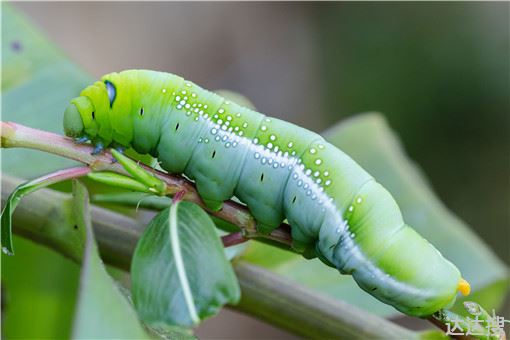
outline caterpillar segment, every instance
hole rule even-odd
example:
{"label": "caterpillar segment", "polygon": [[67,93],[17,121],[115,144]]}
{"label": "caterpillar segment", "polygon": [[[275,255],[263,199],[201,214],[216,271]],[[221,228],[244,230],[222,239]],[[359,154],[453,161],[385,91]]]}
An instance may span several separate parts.
{"label": "caterpillar segment", "polygon": [[72,100],[64,115],[64,128],[66,135],[78,138],[86,138],[106,146],[115,144],[133,148],[140,153],[148,153],[158,158],[163,168],[171,173],[184,174],[195,182],[199,193],[210,210],[220,210],[224,201],[235,195],[246,204],[257,221],[260,232],[271,232],[285,219],[290,223],[294,249],[308,258],[318,257],[321,261],[345,274],[351,274],[360,287],[378,299],[409,315],[426,316],[454,303],[458,291],[467,295],[470,289],[469,284],[461,278],[459,270],[425,239],[404,223],[400,210],[391,195],[351,158],[317,134],[287,122],[266,116],[227,100],[173,74],[144,70],[130,70],[106,75],[101,80],[83,90],[79,97]]}

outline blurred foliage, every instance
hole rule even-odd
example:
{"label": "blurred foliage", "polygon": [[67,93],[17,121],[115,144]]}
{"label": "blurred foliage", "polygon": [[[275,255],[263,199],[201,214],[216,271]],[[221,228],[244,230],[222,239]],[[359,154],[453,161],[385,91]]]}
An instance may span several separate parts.
{"label": "blurred foliage", "polygon": [[376,110],[384,113],[390,124],[404,141],[408,152],[424,170],[438,194],[452,210],[461,216],[490,244],[501,258],[510,264],[510,250],[507,243],[510,238],[510,195],[509,184],[510,162],[510,126],[509,49],[510,39],[508,2],[475,2],[424,3],[327,3],[317,7],[315,14],[321,71],[319,78],[325,80],[324,111],[329,113],[329,122],[335,122],[348,113]]}
{"label": "blurred foliage", "polygon": [[[66,104],[89,80],[88,76],[82,72],[66,58],[24,18],[8,5],[2,4],[2,120],[13,121],[33,127],[56,132],[61,130],[62,111]],[[78,287],[79,267],[75,264],[45,247],[15,236],[14,241],[19,252],[15,257],[2,256],[2,302],[7,313],[3,314],[2,337],[9,338],[66,338],[70,337]],[[14,149],[1,151],[2,165],[2,174],[8,174],[26,178],[33,178],[54,170],[68,166],[75,163],[63,158],[32,150],[21,150]]]}

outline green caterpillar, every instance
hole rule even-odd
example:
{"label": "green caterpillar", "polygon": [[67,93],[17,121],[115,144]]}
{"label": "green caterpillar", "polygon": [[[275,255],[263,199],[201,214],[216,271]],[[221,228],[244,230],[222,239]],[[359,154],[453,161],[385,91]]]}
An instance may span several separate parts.
{"label": "green caterpillar", "polygon": [[351,158],[317,134],[293,124],[242,107],[173,74],[144,70],[129,70],[106,75],[99,81],[83,90],[78,98],[73,99],[64,114],[65,134],[83,141],[89,139],[95,144],[95,152],[100,152],[104,146],[131,147],[141,154],[149,153],[160,160],[162,168],[171,173],[184,174],[195,181],[199,193],[208,207],[214,210],[221,209],[222,203],[234,195],[244,202],[258,222],[258,228],[266,233],[274,229],[286,218],[292,227],[293,247],[307,257],[318,257],[326,264],[336,268],[343,274],[351,274],[362,289],[408,315],[427,316],[455,302],[457,291],[469,294],[469,284],[461,278],[459,270],[447,260],[429,243],[403,222],[400,210],[391,195]]}

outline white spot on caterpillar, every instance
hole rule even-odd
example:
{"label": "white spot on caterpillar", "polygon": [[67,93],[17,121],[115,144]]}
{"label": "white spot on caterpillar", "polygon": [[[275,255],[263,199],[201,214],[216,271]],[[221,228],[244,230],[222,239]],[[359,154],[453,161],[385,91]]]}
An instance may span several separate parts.
{"label": "white spot on caterpillar", "polygon": [[220,141],[220,137],[218,136],[216,136],[215,139],[216,141]]}
{"label": "white spot on caterpillar", "polygon": [[198,143],[202,143],[203,142],[203,138],[201,136],[198,140]]}
{"label": "white spot on caterpillar", "polygon": [[192,96],[194,98],[198,97],[197,96],[196,93],[192,93],[191,97]]}
{"label": "white spot on caterpillar", "polygon": [[265,118],[265,122],[270,122],[272,121],[268,118]]}
{"label": "white spot on caterpillar", "polygon": [[267,143],[267,148],[272,149],[273,148],[273,144],[270,142]]}
{"label": "white spot on caterpillar", "polygon": [[308,151],[312,154],[314,154],[318,151],[314,148],[312,148]]}
{"label": "white spot on caterpillar", "polygon": [[186,103],[186,101],[184,100],[182,100],[178,103],[181,105],[185,105]]}
{"label": "white spot on caterpillar", "polygon": [[226,126],[229,126],[230,124],[229,120],[228,122],[227,120],[225,123]]}
{"label": "white spot on caterpillar", "polygon": [[238,113],[237,112],[236,117],[241,117],[241,115],[242,114]]}
{"label": "white spot on caterpillar", "polygon": [[234,129],[235,132],[239,131],[239,127],[236,126]]}
{"label": "white spot on caterpillar", "polygon": [[270,140],[275,141],[276,140],[276,136],[273,134],[271,135],[270,136]]}
{"label": "white spot on caterpillar", "polygon": [[180,96],[176,96],[175,100],[176,98],[176,101],[180,101],[181,99],[181,97]]}
{"label": "white spot on caterpillar", "polygon": [[230,101],[226,101],[225,104],[225,105],[229,105],[232,103]]}
{"label": "white spot on caterpillar", "polygon": [[206,144],[209,143],[209,139],[207,138],[205,138],[204,141]]}
{"label": "white spot on caterpillar", "polygon": [[228,136],[226,135],[224,135],[222,139],[223,141],[227,141],[228,140]]}
{"label": "white spot on caterpillar", "polygon": [[185,103],[185,108],[188,109],[191,107],[189,103],[187,103],[186,105]]}
{"label": "white spot on caterpillar", "polygon": [[207,109],[208,107],[208,105],[206,104],[204,104],[204,109]]}
{"label": "white spot on caterpillar", "polygon": [[185,95],[187,93],[184,89],[182,92],[181,90],[181,94]]}
{"label": "white spot on caterpillar", "polygon": [[326,177],[330,176],[329,175],[329,171],[324,171],[323,175]]}
{"label": "white spot on caterpillar", "polygon": [[361,204],[362,202],[362,198],[360,197],[358,197],[356,201],[356,203]]}
{"label": "white spot on caterpillar", "polygon": [[211,134],[215,135],[218,131],[217,130],[216,128],[212,128],[211,130]]}
{"label": "white spot on caterpillar", "polygon": [[229,148],[231,144],[230,142],[227,142],[225,145],[226,148]]}
{"label": "white spot on caterpillar", "polygon": [[319,171],[315,171],[313,175],[315,176],[313,177],[319,177],[320,173]]}
{"label": "white spot on caterpillar", "polygon": [[297,179],[298,178],[298,174],[295,172],[294,172],[292,177],[294,178],[292,179]]}
{"label": "white spot on caterpillar", "polygon": [[263,125],[262,127],[261,125],[261,131],[266,131],[267,130],[267,126]]}
{"label": "white spot on caterpillar", "polygon": [[305,183],[303,187],[305,190],[309,188],[309,184],[307,183]]}
{"label": "white spot on caterpillar", "polygon": [[300,179],[300,181],[299,179],[297,183],[298,187],[301,187],[303,183],[304,182]]}
{"label": "white spot on caterpillar", "polygon": [[185,85],[188,87],[191,87],[192,86],[191,83],[187,82]]}
{"label": "white spot on caterpillar", "polygon": [[238,135],[241,136],[244,134],[243,131],[239,131]]}
{"label": "white spot on caterpillar", "polygon": [[226,111],[225,110],[221,108],[221,109],[218,110],[218,113],[222,114]]}
{"label": "white spot on caterpillar", "polygon": [[311,195],[312,191],[311,190],[307,190],[306,195],[309,196]]}
{"label": "white spot on caterpillar", "polygon": [[329,186],[331,184],[331,180],[326,180],[325,183],[326,186]]}
{"label": "white spot on caterpillar", "polygon": [[258,144],[259,140],[259,139],[255,137],[253,140],[254,145],[255,144]]}
{"label": "white spot on caterpillar", "polygon": [[278,162],[276,162],[273,164],[273,168],[276,168],[274,169],[278,168],[279,164],[278,166]]}
{"label": "white spot on caterpillar", "polygon": [[288,145],[289,148],[292,148],[293,146],[293,142],[289,142]]}
{"label": "white spot on caterpillar", "polygon": [[238,144],[235,140],[232,144],[233,147],[235,148]]}
{"label": "white spot on caterpillar", "polygon": [[244,122],[246,123],[243,123],[242,127],[245,128],[249,127],[248,126],[248,123]]}
{"label": "white spot on caterpillar", "polygon": [[167,91],[164,87],[162,90],[162,93],[166,93]]}
{"label": "white spot on caterpillar", "polygon": [[316,165],[319,165],[323,162],[322,161],[321,159],[317,159],[315,162]]}
{"label": "white spot on caterpillar", "polygon": [[310,176],[311,172],[312,172],[311,169],[307,169],[305,172],[306,175],[309,176]]}
{"label": "white spot on caterpillar", "polygon": [[321,144],[318,144],[318,148],[320,149],[324,149],[325,146]]}
{"label": "white spot on caterpillar", "polygon": [[348,209],[349,212],[353,212],[354,208],[351,204]]}
{"label": "white spot on caterpillar", "polygon": [[341,231],[340,227],[337,227],[335,231],[337,232],[335,233],[340,233]]}
{"label": "white spot on caterpillar", "polygon": [[259,152],[255,152],[254,157],[255,159],[259,159],[260,157],[260,153]]}
{"label": "white spot on caterpillar", "polygon": [[271,158],[268,159],[268,163],[270,166],[273,162],[273,159]]}
{"label": "white spot on caterpillar", "polygon": [[[223,123],[223,120],[222,119],[218,119],[217,123],[221,125]],[[216,115],[217,116],[217,115]],[[217,118],[217,117],[216,118]]]}
{"label": "white spot on caterpillar", "polygon": [[316,181],[317,184],[320,184],[322,181],[319,177]]}
{"label": "white spot on caterpillar", "polygon": [[229,115],[225,118],[229,121],[233,120],[232,119],[232,116]]}
{"label": "white spot on caterpillar", "polygon": [[261,162],[262,164],[266,164],[267,160],[265,157],[262,157]]}
{"label": "white spot on caterpillar", "polygon": [[221,129],[225,131],[226,129],[227,131],[227,126],[226,125],[222,125],[221,128]]}

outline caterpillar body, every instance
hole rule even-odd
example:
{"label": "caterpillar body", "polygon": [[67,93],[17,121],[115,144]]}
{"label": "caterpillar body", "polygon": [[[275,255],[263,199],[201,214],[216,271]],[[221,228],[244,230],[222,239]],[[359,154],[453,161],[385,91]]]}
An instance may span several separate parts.
{"label": "caterpillar body", "polygon": [[269,117],[229,101],[173,74],[146,70],[128,70],[106,75],[99,81],[84,89],[78,97],[72,100],[64,115],[64,129],[67,136],[89,138],[97,146],[117,145],[134,148],[139,153],[148,153],[158,158],[163,169],[171,173],[183,174],[195,181],[197,189],[207,206],[214,210],[221,209],[222,202],[235,195],[246,204],[257,221],[259,230],[267,232],[276,228],[286,218],[290,224],[294,248],[308,258],[317,257],[328,265],[336,268],[343,274],[351,274],[360,287],[378,299],[409,315],[426,316],[455,302],[457,291],[468,294],[469,284],[461,278],[459,270],[439,253],[432,245],[404,223],[400,210],[392,196],[350,157],[315,133],[287,122]]}

